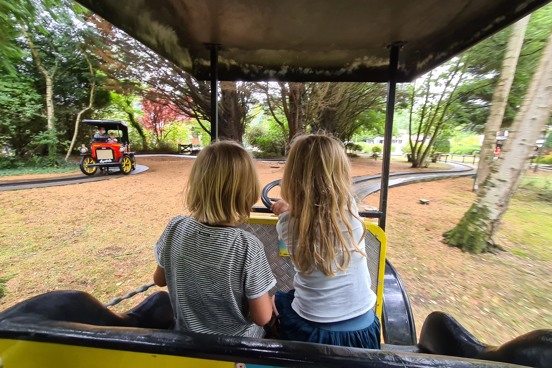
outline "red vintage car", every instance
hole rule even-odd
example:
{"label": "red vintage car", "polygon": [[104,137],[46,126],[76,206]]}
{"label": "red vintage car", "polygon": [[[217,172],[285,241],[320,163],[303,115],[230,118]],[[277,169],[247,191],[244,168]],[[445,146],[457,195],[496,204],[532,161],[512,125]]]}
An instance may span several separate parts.
{"label": "red vintage car", "polygon": [[83,124],[96,127],[97,131],[93,136],[90,148],[83,144],[80,150],[81,154],[80,169],[85,175],[94,175],[98,169],[102,172],[108,173],[111,168],[118,168],[122,173],[126,175],[136,168],[136,162],[134,154],[131,149],[128,132],[128,128],[125,122],[113,120],[82,120]]}

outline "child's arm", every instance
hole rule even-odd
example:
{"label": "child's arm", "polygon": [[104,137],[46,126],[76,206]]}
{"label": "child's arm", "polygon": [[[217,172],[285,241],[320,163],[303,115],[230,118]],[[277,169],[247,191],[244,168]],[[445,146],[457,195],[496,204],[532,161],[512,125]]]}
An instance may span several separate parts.
{"label": "child's arm", "polygon": [[261,296],[255,299],[248,299],[249,304],[249,308],[250,318],[252,322],[259,326],[264,326],[269,323],[272,317],[272,304],[271,299],[268,293],[266,293]]}
{"label": "child's arm", "polygon": [[163,287],[167,285],[165,275],[164,269],[158,265],[155,271],[154,270],[153,279],[154,283],[158,286]]}

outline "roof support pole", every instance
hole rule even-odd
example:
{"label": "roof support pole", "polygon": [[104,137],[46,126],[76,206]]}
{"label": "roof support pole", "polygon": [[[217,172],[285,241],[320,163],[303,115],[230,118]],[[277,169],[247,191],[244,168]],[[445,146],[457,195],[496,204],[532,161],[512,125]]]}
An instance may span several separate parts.
{"label": "roof support pole", "polygon": [[218,45],[214,44],[209,45],[210,49],[210,76],[211,106],[211,115],[210,113],[211,121],[211,133],[210,131],[211,138],[211,142],[216,142],[218,139]]}
{"label": "roof support pole", "polygon": [[389,183],[390,164],[393,129],[393,123],[396,92],[396,84],[399,54],[399,50],[402,44],[397,43],[390,46],[390,56],[389,71],[388,92],[386,110],[386,115],[383,152],[380,199],[379,208],[381,215],[379,219],[379,225],[384,231],[386,226],[386,219]]}

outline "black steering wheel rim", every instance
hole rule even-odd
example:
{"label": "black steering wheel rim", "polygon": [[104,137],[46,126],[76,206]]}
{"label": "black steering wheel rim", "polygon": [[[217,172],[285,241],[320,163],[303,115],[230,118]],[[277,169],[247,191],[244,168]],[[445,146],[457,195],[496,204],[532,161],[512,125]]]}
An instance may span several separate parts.
{"label": "black steering wheel rim", "polygon": [[266,207],[270,210],[272,206],[273,203],[279,200],[278,198],[273,198],[269,197],[268,193],[275,187],[280,185],[281,180],[279,179],[269,183],[262,189],[261,196],[261,200]]}

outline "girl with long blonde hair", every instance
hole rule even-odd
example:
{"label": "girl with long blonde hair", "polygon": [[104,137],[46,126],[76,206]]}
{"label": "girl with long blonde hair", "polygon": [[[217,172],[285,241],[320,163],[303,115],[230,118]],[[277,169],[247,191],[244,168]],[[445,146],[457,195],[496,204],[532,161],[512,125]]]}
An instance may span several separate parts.
{"label": "girl with long blonde hair", "polygon": [[280,321],[281,337],[286,339],[364,348],[380,348],[380,323],[373,311],[376,297],[370,286],[371,282],[365,255],[365,228],[351,193],[351,173],[349,161],[341,142],[327,134],[299,135],[291,144],[281,184],[282,200],[272,206],[273,212],[279,216],[277,227],[279,237],[286,245],[296,272],[294,283],[295,289],[287,293],[277,291],[275,304]]}

